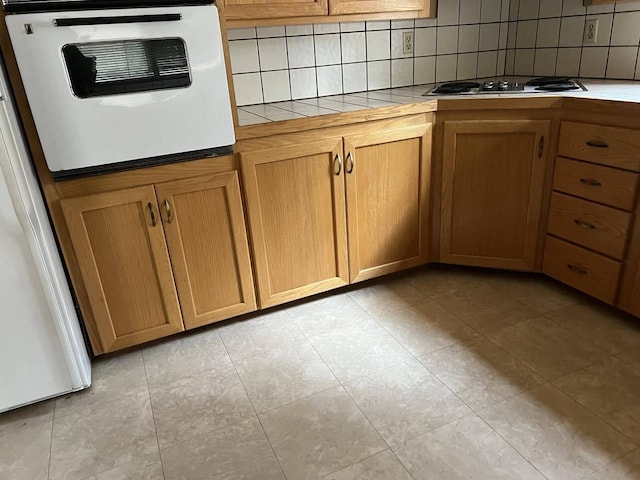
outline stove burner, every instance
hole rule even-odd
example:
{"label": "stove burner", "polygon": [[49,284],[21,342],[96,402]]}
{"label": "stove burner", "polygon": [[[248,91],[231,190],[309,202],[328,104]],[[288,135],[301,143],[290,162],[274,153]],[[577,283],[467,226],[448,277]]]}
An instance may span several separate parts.
{"label": "stove burner", "polygon": [[569,82],[565,82],[548,84],[539,86],[534,89],[540,91],[558,92],[563,91],[567,91],[574,90],[582,88],[574,82],[570,81]]}
{"label": "stove burner", "polygon": [[453,82],[449,83],[444,83],[437,88],[431,93],[448,94],[456,94],[469,92],[472,89],[476,88],[480,88],[480,84],[476,82]]}
{"label": "stove burner", "polygon": [[506,80],[502,80],[500,81],[499,81],[497,86],[498,90],[504,91],[508,90],[510,86],[510,82]]}
{"label": "stove burner", "polygon": [[483,85],[483,90],[491,90],[493,89],[495,85],[494,81],[488,80],[489,81],[485,81]]}
{"label": "stove burner", "polygon": [[548,77],[540,77],[532,79],[527,82],[527,85],[534,86],[541,86],[558,84],[569,83],[572,77],[564,77],[550,76]]}

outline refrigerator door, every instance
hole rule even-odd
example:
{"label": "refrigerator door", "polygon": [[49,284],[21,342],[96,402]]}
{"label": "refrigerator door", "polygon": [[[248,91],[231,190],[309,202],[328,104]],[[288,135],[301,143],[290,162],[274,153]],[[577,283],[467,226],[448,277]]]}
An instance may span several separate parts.
{"label": "refrigerator door", "polygon": [[91,380],[90,364],[64,272],[39,188],[33,171],[11,99],[7,97],[6,80],[0,75],[3,99],[0,103],[0,267],[0,362],[0,412],[26,404],[87,387]]}

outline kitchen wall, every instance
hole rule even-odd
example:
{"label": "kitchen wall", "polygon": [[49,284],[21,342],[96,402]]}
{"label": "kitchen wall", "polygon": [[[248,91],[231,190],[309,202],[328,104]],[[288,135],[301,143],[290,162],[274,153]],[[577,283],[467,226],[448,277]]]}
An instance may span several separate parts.
{"label": "kitchen wall", "polygon": [[[509,19],[509,0],[440,0],[437,19],[430,19],[341,23],[232,29],[228,32],[236,97],[238,106],[330,95],[463,79],[504,75]],[[407,31],[414,32],[414,54],[403,54],[402,34]]]}
{"label": "kitchen wall", "polygon": [[[509,20],[508,49],[505,73],[520,75],[564,75],[597,78],[626,79],[640,79],[640,66],[637,61],[640,41],[640,1],[623,2],[607,5],[584,7],[581,0],[511,0]],[[591,44],[582,41],[587,19],[598,19],[597,43]]]}

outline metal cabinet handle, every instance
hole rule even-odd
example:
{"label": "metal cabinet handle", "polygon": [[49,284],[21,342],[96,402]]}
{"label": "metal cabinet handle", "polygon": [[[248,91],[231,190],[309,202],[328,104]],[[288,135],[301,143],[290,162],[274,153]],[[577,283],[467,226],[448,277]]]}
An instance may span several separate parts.
{"label": "metal cabinet handle", "polygon": [[170,225],[172,223],[173,219],[172,212],[170,204],[168,200],[165,200],[164,203],[167,215],[167,221]]}
{"label": "metal cabinet handle", "polygon": [[152,227],[155,227],[157,225],[156,218],[153,208],[152,204],[150,201],[147,206],[148,209],[150,214],[151,223]]}
{"label": "metal cabinet handle", "polygon": [[609,146],[606,142],[599,140],[590,140],[586,142],[586,146],[587,145],[594,148],[608,148]]}
{"label": "metal cabinet handle", "polygon": [[581,178],[580,181],[582,184],[590,186],[598,187],[602,186],[602,183],[599,181],[594,179],[586,178]]}
{"label": "metal cabinet handle", "polygon": [[355,157],[351,151],[349,151],[346,158],[347,164],[346,173],[351,174],[353,173],[355,166]]}
{"label": "metal cabinet handle", "polygon": [[575,219],[574,222],[577,225],[583,228],[591,230],[594,229],[596,229],[596,226],[590,223],[582,221],[578,219]]}
{"label": "metal cabinet handle", "polygon": [[336,176],[340,176],[342,171],[343,163],[342,159],[339,153],[335,155],[334,164],[334,171]]}
{"label": "metal cabinet handle", "polygon": [[588,274],[588,270],[579,266],[572,264],[568,264],[567,266],[569,270],[570,270],[575,273],[582,275],[586,275]]}

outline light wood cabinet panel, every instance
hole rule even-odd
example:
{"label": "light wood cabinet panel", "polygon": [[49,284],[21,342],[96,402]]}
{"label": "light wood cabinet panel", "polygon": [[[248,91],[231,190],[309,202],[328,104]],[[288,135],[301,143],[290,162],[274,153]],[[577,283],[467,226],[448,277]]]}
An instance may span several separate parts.
{"label": "light wood cabinet panel", "polygon": [[563,192],[597,202],[629,211],[634,210],[638,179],[639,175],[631,172],[559,157],[556,162],[553,185],[554,190]]}
{"label": "light wood cabinet panel", "polygon": [[185,326],[189,329],[256,310],[250,257],[237,172],[186,179],[155,185],[161,210]]}
{"label": "light wood cabinet panel", "polygon": [[631,214],[626,212],[556,192],[552,194],[548,223],[548,232],[559,237],[609,256],[619,259],[623,258],[625,252],[629,227],[631,219]]}
{"label": "light wood cabinet panel", "polygon": [[267,307],[348,284],[347,246],[342,141],[340,137],[326,138],[320,135],[318,140],[294,145],[253,151],[240,154],[250,228],[253,244],[260,307]]}
{"label": "light wood cabinet panel", "polygon": [[349,14],[376,13],[411,11],[421,11],[425,9],[430,0],[341,0],[329,0],[329,11],[330,15]]}
{"label": "light wood cabinet panel", "polygon": [[157,208],[155,192],[152,185],[63,200],[61,204],[83,280],[86,286],[96,325],[104,351],[109,352],[166,336],[184,329],[166,243]]}
{"label": "light wood cabinet panel", "polygon": [[541,209],[548,158],[546,145],[549,136],[550,122],[545,120],[482,120],[478,121],[448,121],[444,123],[442,178],[440,258],[441,262],[520,270],[533,270],[536,266],[537,242],[541,218]]}
{"label": "light wood cabinet panel", "polygon": [[635,171],[640,171],[640,131],[615,127],[584,123],[564,121],[561,125],[559,144],[559,154],[562,156],[609,166]]}
{"label": "light wood cabinet panel", "polygon": [[621,263],[551,236],[547,236],[543,266],[544,273],[560,281],[592,296],[610,304],[614,304],[618,289],[621,267]]}
{"label": "light wood cabinet panel", "polygon": [[426,263],[428,259],[428,217],[431,147],[431,124],[383,132],[376,131],[360,135],[353,135],[345,138],[345,159],[350,275],[351,282],[359,281]]}
{"label": "light wood cabinet panel", "polygon": [[224,11],[227,19],[259,19],[325,15],[328,15],[328,4],[327,0],[224,0]]}

